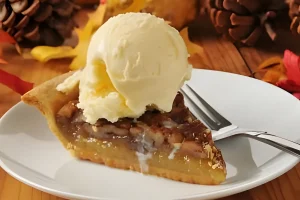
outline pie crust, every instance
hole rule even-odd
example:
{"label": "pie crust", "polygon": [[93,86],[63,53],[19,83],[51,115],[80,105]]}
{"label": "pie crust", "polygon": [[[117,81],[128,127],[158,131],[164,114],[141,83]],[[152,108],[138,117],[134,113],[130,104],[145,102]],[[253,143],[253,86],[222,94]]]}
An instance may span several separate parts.
{"label": "pie crust", "polygon": [[178,181],[190,183],[210,185],[216,185],[222,183],[226,177],[226,166],[220,150],[215,145],[212,139],[210,130],[205,127],[199,120],[195,119],[185,106],[182,95],[179,93],[174,101],[171,113],[161,113],[155,110],[148,110],[144,115],[137,119],[121,119],[115,123],[110,123],[104,119],[100,119],[93,125],[86,123],[80,114],[80,109],[76,108],[76,103],[79,94],[78,87],[67,93],[62,93],[56,90],[57,85],[61,83],[74,72],[70,72],[54,78],[36,87],[22,96],[22,101],[39,109],[45,117],[51,130],[63,145],[71,154],[77,158],[91,161],[95,163],[103,164],[110,167],[140,172],[144,174],[154,175]]}

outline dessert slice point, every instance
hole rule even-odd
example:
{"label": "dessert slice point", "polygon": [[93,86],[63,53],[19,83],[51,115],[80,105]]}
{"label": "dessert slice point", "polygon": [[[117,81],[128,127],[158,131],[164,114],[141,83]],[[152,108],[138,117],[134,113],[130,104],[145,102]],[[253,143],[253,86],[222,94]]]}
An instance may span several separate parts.
{"label": "dessert slice point", "polygon": [[70,72],[65,74],[58,76],[36,87],[22,96],[22,101],[39,109],[45,117],[48,123],[50,129],[70,153],[77,158],[82,159],[116,168],[136,171],[145,174],[154,175],[182,182],[209,185],[216,185],[222,183],[226,177],[226,166],[220,150],[215,145],[212,139],[210,130],[198,120],[194,118],[185,105],[183,97],[179,92],[175,98],[171,112],[166,113],[162,113],[156,110],[147,110],[139,119],[123,118],[114,123],[109,122],[105,119],[100,119],[94,124],[90,124],[85,121],[82,110],[78,109],[76,105],[78,101],[78,86],[67,93],[63,93],[56,90],[57,85],[61,83],[74,72]]}

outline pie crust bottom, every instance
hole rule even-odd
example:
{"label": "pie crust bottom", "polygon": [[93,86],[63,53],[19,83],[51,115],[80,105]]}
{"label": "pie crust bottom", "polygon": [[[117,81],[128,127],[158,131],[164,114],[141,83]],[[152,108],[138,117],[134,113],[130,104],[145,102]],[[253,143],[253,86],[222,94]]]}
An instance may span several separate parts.
{"label": "pie crust bottom", "polygon": [[[189,183],[208,185],[217,185],[224,181],[226,177],[226,173],[224,173],[224,169],[212,169],[212,165],[209,165],[211,159],[201,159],[201,160],[190,157],[181,156],[177,156],[172,160],[168,159],[170,152],[166,151],[166,152],[161,151],[160,153],[153,154],[151,159],[147,160],[148,167],[148,171],[142,171],[140,162],[137,158],[136,154],[131,150],[125,147],[118,146],[118,150],[123,153],[115,157],[110,156],[112,152],[108,149],[102,149],[100,153],[96,156],[93,150],[89,150],[85,149],[83,150],[79,148],[72,151],[74,156],[84,160],[88,160],[96,163],[103,164],[110,167],[141,172],[145,174],[153,175],[173,180],[178,181]],[[120,158],[121,155],[124,155],[124,158]],[[201,168],[200,166],[201,161]]]}

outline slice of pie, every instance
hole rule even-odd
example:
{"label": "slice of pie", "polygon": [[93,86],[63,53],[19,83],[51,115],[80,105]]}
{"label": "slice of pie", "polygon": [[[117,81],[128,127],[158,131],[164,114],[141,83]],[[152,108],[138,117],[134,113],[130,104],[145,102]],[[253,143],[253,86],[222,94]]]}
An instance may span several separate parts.
{"label": "slice of pie", "polygon": [[79,93],[77,88],[66,94],[60,92],[56,90],[56,86],[62,82],[73,73],[71,72],[66,74],[59,76],[36,87],[24,95],[22,99],[25,103],[35,106],[43,113],[47,120],[51,130],[63,144],[75,157],[106,165],[111,167],[141,172],[183,182],[210,185],[214,185],[222,183],[226,177],[226,167],[220,151],[215,145],[212,139],[211,132],[199,120],[195,119],[184,104],[184,100],[182,95],[178,93],[174,101],[172,110],[168,113],[162,113],[156,110],[149,109],[138,119],[125,118],[119,119],[116,123],[112,123],[104,119],[99,119],[94,125],[86,123],[81,110],[76,107]]}

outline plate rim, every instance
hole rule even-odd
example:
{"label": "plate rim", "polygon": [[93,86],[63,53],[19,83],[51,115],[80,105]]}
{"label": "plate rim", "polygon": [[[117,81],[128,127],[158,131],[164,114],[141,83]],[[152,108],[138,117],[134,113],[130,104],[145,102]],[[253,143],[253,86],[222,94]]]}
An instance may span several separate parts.
{"label": "plate rim", "polygon": [[[234,187],[222,189],[201,194],[194,194],[186,195],[179,198],[182,199],[193,199],[197,198],[204,199],[218,198],[225,197],[249,190],[264,184],[284,174],[290,170],[294,167],[300,162],[300,158],[295,157],[285,153],[281,153],[274,158],[277,159],[281,159],[285,157],[290,157],[289,160],[290,162],[275,171],[267,176],[262,177],[258,179],[253,180],[250,182],[245,182],[240,185]],[[99,197],[76,194],[55,189],[45,186],[36,183],[23,177],[10,169],[2,160],[0,155],[0,166],[5,172],[21,182],[41,191],[60,197],[65,198],[72,198],[86,200],[84,199],[95,200],[110,200],[114,198]],[[286,93],[290,96],[289,98],[293,99],[300,102],[298,99],[286,91],[283,90],[266,82],[247,76],[230,72],[219,71],[207,69],[197,69],[193,68],[193,72],[197,73],[201,71],[207,71],[211,73],[218,73],[236,76],[261,82],[261,84],[265,84],[280,90],[280,92]],[[3,119],[7,117],[10,113],[22,106],[27,106],[24,102],[20,101],[9,109],[0,119],[0,126],[1,126]]]}

